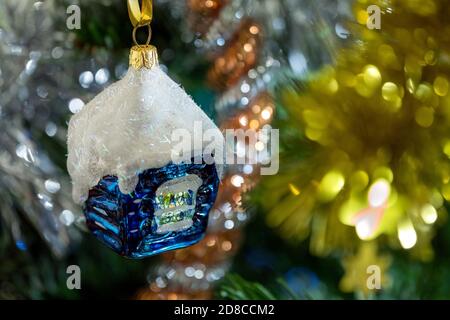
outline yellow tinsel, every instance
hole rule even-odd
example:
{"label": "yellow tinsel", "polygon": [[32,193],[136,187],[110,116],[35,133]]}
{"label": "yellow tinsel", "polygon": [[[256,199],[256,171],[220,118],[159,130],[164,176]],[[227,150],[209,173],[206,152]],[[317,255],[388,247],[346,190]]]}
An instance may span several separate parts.
{"label": "yellow tinsel", "polygon": [[390,276],[386,273],[391,261],[390,257],[386,255],[379,255],[377,251],[377,247],[372,241],[361,244],[355,256],[348,256],[343,259],[343,264],[345,271],[345,273],[339,284],[340,289],[344,292],[351,292],[355,291],[362,295],[363,299],[369,297],[379,290],[382,290],[390,284]]}
{"label": "yellow tinsel", "polygon": [[[289,116],[286,126],[279,128],[286,142],[281,158],[280,175],[264,178],[261,187],[261,203],[268,208],[267,222],[270,226],[277,227],[285,238],[298,241],[310,237],[311,252],[318,255],[326,255],[337,249],[353,252],[360,241],[381,240],[395,248],[405,248],[424,261],[434,256],[430,244],[435,224],[445,218],[444,201],[450,201],[450,19],[450,7],[446,1],[432,0],[418,1],[402,0],[380,1],[360,1],[354,7],[356,22],[348,28],[352,31],[351,44],[339,50],[334,64],[325,67],[306,84],[305,90],[286,89],[282,96]],[[368,30],[363,17],[369,4],[376,4],[382,9],[381,30]]]}

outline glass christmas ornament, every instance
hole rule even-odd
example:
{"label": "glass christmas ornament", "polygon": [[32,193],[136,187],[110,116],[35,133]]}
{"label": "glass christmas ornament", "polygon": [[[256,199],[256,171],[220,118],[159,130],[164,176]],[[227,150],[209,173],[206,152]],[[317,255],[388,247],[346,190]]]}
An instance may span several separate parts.
{"label": "glass christmas ornament", "polygon": [[[222,170],[217,161],[225,142],[220,131],[179,85],[173,81],[159,68],[156,47],[146,44],[133,46],[130,53],[130,67],[124,78],[107,88],[70,119],[68,135],[68,170],[73,182],[73,197],[76,202],[82,204],[88,228],[101,241],[118,253],[129,258],[140,258],[191,245],[199,241],[205,234],[209,212],[215,200]],[[137,27],[148,26],[151,20],[151,1],[143,1],[147,3],[142,10],[150,10],[145,16],[142,24],[135,5],[129,8],[134,26],[133,39]],[[191,146],[187,152],[184,147],[183,157],[174,159],[179,152],[180,140],[172,139],[177,131],[189,142]],[[207,132],[210,139],[204,141],[201,133]]]}
{"label": "glass christmas ornament", "polygon": [[143,170],[138,176],[138,183],[133,192],[126,194],[121,192],[118,183],[118,178],[114,176],[106,176],[94,187],[89,192],[89,196],[84,205],[84,209],[88,227],[96,237],[120,254],[133,258],[139,258],[173,249],[185,247],[197,242],[202,238],[206,229],[208,213],[216,197],[219,181],[215,165],[199,164],[169,164],[161,168]]}

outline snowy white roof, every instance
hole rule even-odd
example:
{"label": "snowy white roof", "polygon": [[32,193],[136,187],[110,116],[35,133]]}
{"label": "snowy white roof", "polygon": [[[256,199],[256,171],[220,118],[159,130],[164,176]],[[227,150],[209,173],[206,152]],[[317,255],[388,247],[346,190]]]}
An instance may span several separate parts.
{"label": "snowy white roof", "polygon": [[[119,177],[119,187],[124,194],[134,190],[137,182],[137,176],[142,170],[164,166],[172,161],[172,150],[180,141],[171,140],[174,129],[183,129],[192,135],[193,146],[202,146],[202,151],[211,141],[204,141],[198,134],[194,135],[194,123],[204,131],[209,129],[215,131],[217,137],[214,141],[215,148],[223,148],[223,137],[219,130],[211,120],[194,102],[179,85],[172,80],[157,65],[150,69],[144,68],[137,70],[130,67],[125,77],[107,88],[86,105],[80,112],[72,116],[69,124],[68,141],[68,155],[67,166],[73,182],[73,199],[79,204],[87,199],[88,191],[107,175],[115,175]],[[221,165],[217,171],[221,175]]]}

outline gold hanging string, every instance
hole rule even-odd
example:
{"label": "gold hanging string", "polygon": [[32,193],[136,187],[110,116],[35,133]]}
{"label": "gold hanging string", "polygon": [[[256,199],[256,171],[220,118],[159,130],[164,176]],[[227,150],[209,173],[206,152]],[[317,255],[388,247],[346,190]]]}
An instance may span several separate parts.
{"label": "gold hanging string", "polygon": [[145,45],[148,45],[150,42],[152,34],[151,26],[150,25],[152,21],[153,15],[153,9],[152,0],[142,0],[142,8],[141,8],[139,0],[127,0],[127,4],[129,16],[132,24],[134,26],[132,35],[135,45],[142,46],[137,43],[136,36],[136,32],[138,28],[147,26],[148,30],[148,36]]}
{"label": "gold hanging string", "polygon": [[142,10],[138,0],[127,0],[127,4],[129,16],[132,23],[133,27],[140,26],[150,25],[152,21],[153,15],[153,9],[152,0],[142,0]]}

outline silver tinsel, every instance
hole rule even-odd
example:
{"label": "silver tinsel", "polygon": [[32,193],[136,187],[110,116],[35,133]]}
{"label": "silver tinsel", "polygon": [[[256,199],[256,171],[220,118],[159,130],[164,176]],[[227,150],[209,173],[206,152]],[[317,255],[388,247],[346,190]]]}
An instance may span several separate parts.
{"label": "silver tinsel", "polygon": [[[0,232],[9,232],[18,249],[24,251],[28,249],[28,238],[22,230],[25,223],[33,226],[56,256],[63,256],[67,251],[73,239],[77,237],[77,231],[69,227],[78,217],[77,209],[73,206],[70,196],[70,184],[64,169],[57,166],[53,159],[65,158],[64,144],[66,135],[65,118],[68,113],[68,108],[61,108],[67,94],[64,90],[64,85],[71,84],[70,73],[65,73],[63,64],[59,62],[71,44],[71,40],[55,29],[54,22],[58,15],[53,1],[3,0],[0,3],[0,196]],[[40,141],[47,141],[55,148],[44,148]]]}

